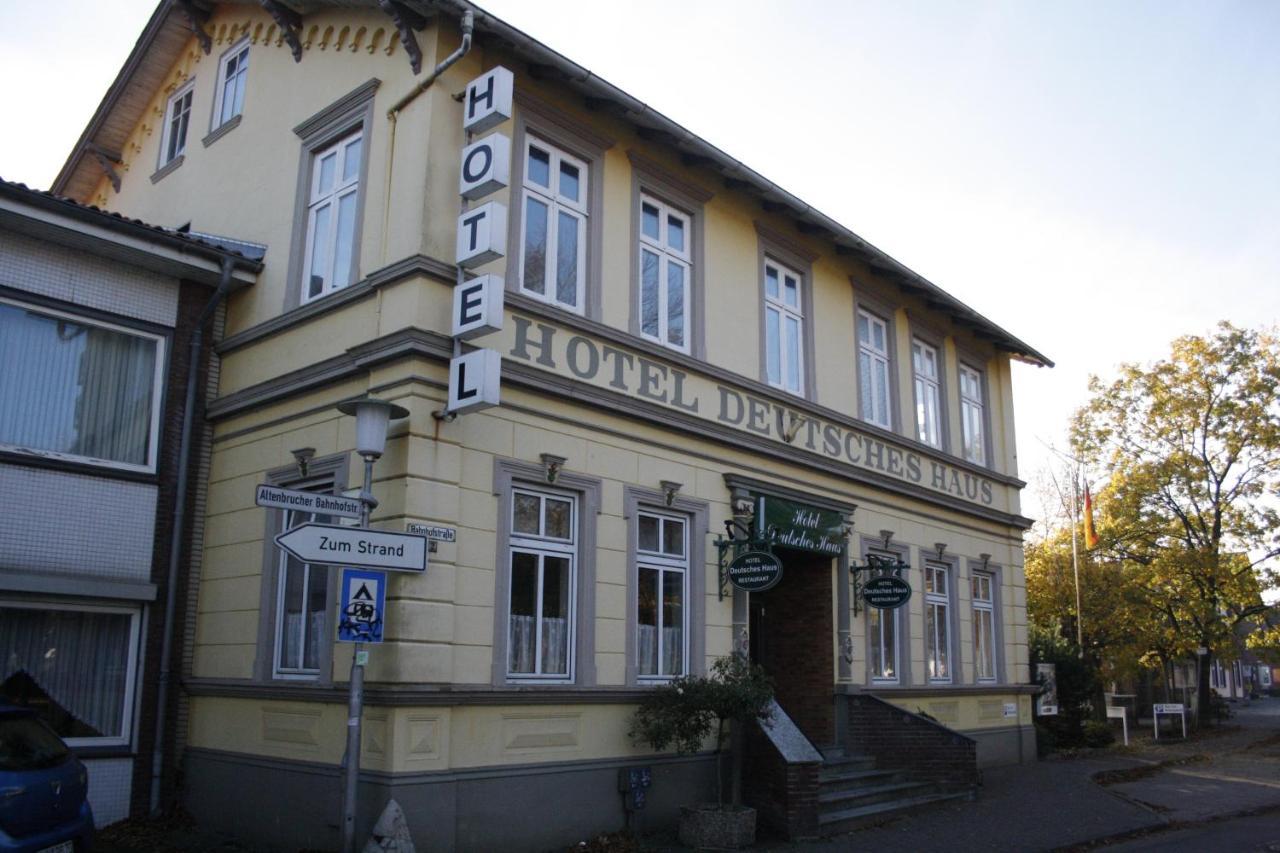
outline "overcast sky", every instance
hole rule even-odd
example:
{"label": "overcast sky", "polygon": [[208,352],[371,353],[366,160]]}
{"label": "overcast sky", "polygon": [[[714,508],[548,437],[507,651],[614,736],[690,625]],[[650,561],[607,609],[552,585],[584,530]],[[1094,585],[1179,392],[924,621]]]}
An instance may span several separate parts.
{"label": "overcast sky", "polygon": [[[1206,332],[1219,318],[1250,326],[1276,324],[1280,309],[1280,2],[917,2],[609,2],[594,0],[494,0],[483,7],[654,107],[864,237],[1056,361],[1055,369],[1014,368],[1020,474],[1030,480],[1047,464],[1049,442],[1062,447],[1066,418],[1085,400],[1088,374],[1110,375],[1117,362],[1159,359],[1177,335]],[[56,6],[0,2],[0,79],[11,132],[0,135],[0,176],[46,189],[137,38],[155,3],[132,0],[64,0]],[[1024,494],[1024,512],[1040,514],[1033,489]]]}

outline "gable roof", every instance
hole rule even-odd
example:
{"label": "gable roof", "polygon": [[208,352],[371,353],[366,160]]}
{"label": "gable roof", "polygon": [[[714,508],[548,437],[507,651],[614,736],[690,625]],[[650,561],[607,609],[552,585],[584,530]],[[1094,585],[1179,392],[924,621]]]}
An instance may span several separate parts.
{"label": "gable roof", "polygon": [[[507,50],[524,60],[529,76],[557,81],[583,97],[587,106],[631,122],[641,136],[677,150],[686,166],[709,168],[719,173],[727,187],[754,195],[766,209],[789,216],[802,233],[825,238],[835,245],[837,254],[858,258],[905,293],[925,299],[929,307],[1016,358],[1038,366],[1054,366],[1050,359],[844,226],[641,101],[467,0],[403,0],[403,4],[428,17],[440,14],[453,19],[470,10],[474,17],[476,38]],[[56,178],[52,191],[85,199],[101,177],[97,157],[117,158],[128,136],[193,33],[189,20],[172,0],[161,0],[131,53]],[[289,0],[280,4],[302,15],[326,7],[380,9],[380,0]],[[230,0],[227,5],[260,5],[246,0]]]}

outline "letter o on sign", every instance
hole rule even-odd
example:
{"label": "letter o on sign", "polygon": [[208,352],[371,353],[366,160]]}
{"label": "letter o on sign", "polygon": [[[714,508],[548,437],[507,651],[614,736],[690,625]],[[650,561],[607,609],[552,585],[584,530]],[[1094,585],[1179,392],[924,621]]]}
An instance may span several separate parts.
{"label": "letter o on sign", "polygon": [[507,186],[509,182],[511,145],[508,137],[499,133],[495,133],[475,142],[463,149],[459,188],[460,195],[469,200],[479,199]]}

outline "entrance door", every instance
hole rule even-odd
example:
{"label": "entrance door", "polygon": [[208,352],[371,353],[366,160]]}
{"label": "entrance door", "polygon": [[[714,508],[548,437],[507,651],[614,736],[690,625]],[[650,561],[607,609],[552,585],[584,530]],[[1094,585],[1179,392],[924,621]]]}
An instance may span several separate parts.
{"label": "entrance door", "polygon": [[786,549],[776,549],[783,563],[783,576],[778,585],[767,591],[749,593],[749,655],[752,662],[761,665],[774,681],[778,702],[806,736],[817,746],[833,745],[835,737],[833,686],[835,679],[832,580],[835,561],[830,557]]}

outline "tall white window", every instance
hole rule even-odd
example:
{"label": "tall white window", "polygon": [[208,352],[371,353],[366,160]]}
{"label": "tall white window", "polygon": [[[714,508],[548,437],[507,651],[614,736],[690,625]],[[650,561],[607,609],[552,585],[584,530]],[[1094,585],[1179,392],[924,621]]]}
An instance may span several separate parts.
{"label": "tall white window", "polygon": [[164,128],[162,136],[160,166],[168,164],[184,153],[188,132],[194,85],[193,79],[171,96],[167,105]]}
{"label": "tall white window", "polygon": [[357,131],[314,154],[309,197],[305,265],[304,302],[349,285],[351,281],[363,140],[363,131]]}
{"label": "tall white window", "polygon": [[[278,678],[313,679],[319,676],[322,646],[328,639],[327,619],[328,607],[329,567],[323,564],[308,564],[280,548],[278,556],[278,578],[276,612],[276,642],[274,671]],[[331,522],[331,517],[302,512],[286,511],[282,532],[312,521]],[[292,487],[309,491],[332,492],[332,483],[313,482]]]}
{"label": "tall white window", "polygon": [[[900,678],[897,664],[899,631],[899,609],[884,609],[868,607],[867,612],[869,629],[868,650],[871,679],[877,682],[897,682]],[[880,556],[895,558],[892,554],[879,553]]]}
{"label": "tall white window", "polygon": [[967,460],[980,464],[985,464],[984,414],[981,373],[961,363],[959,370],[961,406],[961,419],[964,456]]}
{"label": "tall white window", "polygon": [[579,312],[583,311],[588,205],[588,169],[584,162],[540,140],[529,137],[524,149],[523,205],[520,274],[521,290],[542,300]]}
{"label": "tall white window", "polygon": [[915,403],[916,407],[917,435],[920,441],[934,447],[941,447],[941,441],[939,367],[938,352],[935,348],[917,339],[912,344]]}
{"label": "tall white window", "polygon": [[972,593],[975,675],[977,681],[993,681],[997,680],[996,665],[996,649],[995,618],[993,588],[993,575],[975,573],[972,578]]}
{"label": "tall white window", "polygon": [[649,196],[641,196],[640,235],[639,234],[640,331],[643,336],[685,352],[689,351],[686,319],[689,302],[691,261],[689,216]]}
{"label": "tall white window", "polygon": [[945,565],[925,563],[925,628],[927,652],[927,671],[931,681],[951,681],[949,622],[949,570]]}
{"label": "tall white window", "polygon": [[803,344],[803,306],[800,274],[770,259],[766,259],[764,265],[765,289],[765,336],[767,377],[770,384],[795,394],[802,394],[804,381]]}
{"label": "tall white window", "polygon": [[512,514],[509,543],[510,592],[508,618],[508,675],[515,678],[530,677],[552,680],[571,680],[573,671],[573,647],[575,599],[574,591],[577,554],[577,499],[569,495],[515,488],[512,494]]}
{"label": "tall white window", "polygon": [[886,322],[881,318],[859,308],[857,315],[859,388],[861,417],[866,421],[887,429],[891,427],[888,335]]}
{"label": "tall white window", "polygon": [[0,299],[0,428],[0,448],[143,472],[155,471],[159,435],[160,397],[165,367],[164,338],[54,310]]}
{"label": "tall white window", "polygon": [[139,610],[126,607],[0,601],[0,702],[30,707],[72,746],[127,744],[131,738],[139,631]]}
{"label": "tall white window", "polygon": [[248,40],[227,52],[220,61],[217,91],[216,89],[213,128],[219,127],[242,112],[249,59],[249,45]]}
{"label": "tall white window", "polygon": [[688,552],[687,520],[681,518],[641,511],[637,516],[637,556],[638,578],[637,619],[637,670],[640,677],[661,678],[683,675],[686,671],[686,593],[689,561]]}

